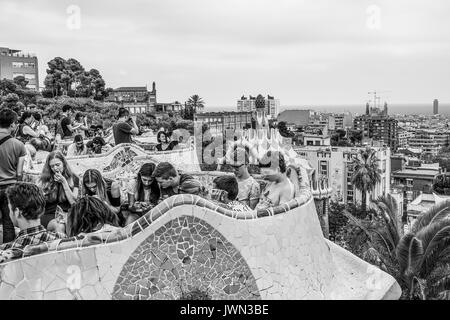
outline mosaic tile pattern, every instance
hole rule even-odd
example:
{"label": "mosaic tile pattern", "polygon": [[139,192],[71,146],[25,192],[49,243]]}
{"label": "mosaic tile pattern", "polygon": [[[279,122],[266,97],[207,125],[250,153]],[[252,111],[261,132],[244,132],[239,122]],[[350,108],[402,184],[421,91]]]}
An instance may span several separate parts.
{"label": "mosaic tile pattern", "polygon": [[[95,168],[102,172],[105,176],[110,178],[128,174],[136,174],[136,163],[143,163],[147,161],[158,162],[162,162],[166,161],[176,164],[180,164],[177,169],[185,171],[200,171],[200,167],[196,155],[195,148],[191,148],[164,152],[148,152],[134,144],[122,144],[113,148],[107,153],[99,155],[88,155],[72,157],[68,157],[67,160],[73,171],[82,176],[87,169]],[[34,164],[31,170],[29,166],[24,168],[24,180],[30,182],[36,182],[40,175],[45,161],[39,164]]]}
{"label": "mosaic tile pattern", "polygon": [[211,299],[242,299],[247,300],[260,299],[260,295],[254,278],[245,260],[236,248],[232,245],[218,232],[207,223],[197,218],[184,216],[173,220],[164,225],[142,243],[136,249],[125,264],[114,288],[113,299],[150,299],[179,299],[183,297],[192,297],[193,293],[202,293]]}
{"label": "mosaic tile pattern", "polygon": [[[91,234],[84,238],[73,239],[56,244],[50,243],[48,253],[15,260],[0,265],[0,299],[112,299],[117,292],[115,285],[124,283],[124,279],[130,277],[130,283],[140,284],[119,289],[135,299],[147,297],[144,289],[149,288],[155,292],[147,298],[161,299],[189,297],[198,292],[210,298],[219,298],[222,291],[233,292],[242,288],[238,293],[253,292],[252,280],[243,281],[247,289],[243,290],[241,274],[252,274],[261,299],[398,299],[401,291],[394,279],[331,242],[324,240],[319,224],[313,199],[307,203],[286,213],[268,217],[243,220],[221,215],[206,207],[187,205],[172,207],[145,227],[135,224],[132,228],[120,229],[115,233],[105,234]],[[238,266],[238,274],[225,273],[231,281],[220,278],[206,289],[195,285],[195,272],[204,272],[208,257],[211,262],[215,250],[217,261],[224,246],[234,260],[246,261]],[[184,268],[186,283],[176,296],[177,288],[162,287],[158,281],[159,293],[148,283],[149,279],[137,280],[136,276],[144,275],[150,263],[160,266],[158,279],[176,280],[170,277],[171,270]],[[167,226],[172,221],[181,221],[181,227],[178,231],[177,242],[180,252],[168,253],[170,244],[159,242],[168,234]],[[147,242],[156,253],[154,263],[152,254],[143,253],[147,260],[138,261],[137,256]],[[205,242],[198,255],[195,241],[203,241],[191,230],[192,226]],[[197,262],[205,260],[204,264],[199,263],[192,268],[195,258]],[[189,235],[183,228],[192,234],[193,241],[189,242]],[[211,233],[217,241],[210,244]],[[164,254],[171,258],[165,261]]]}

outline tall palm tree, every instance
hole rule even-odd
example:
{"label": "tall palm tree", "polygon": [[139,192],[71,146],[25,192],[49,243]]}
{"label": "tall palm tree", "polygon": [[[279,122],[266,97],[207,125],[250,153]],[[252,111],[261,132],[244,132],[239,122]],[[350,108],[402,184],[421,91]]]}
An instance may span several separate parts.
{"label": "tall palm tree", "polygon": [[378,159],[374,150],[369,147],[365,149],[360,150],[359,156],[353,162],[353,172],[351,180],[352,184],[362,193],[362,202],[361,206],[363,214],[367,213],[366,212],[366,205],[367,193],[373,191],[377,183],[379,183],[381,180],[380,172],[378,166]]}
{"label": "tall palm tree", "polygon": [[205,104],[201,97],[199,95],[195,94],[188,99],[187,103],[188,105],[192,110],[194,114],[196,113],[198,109],[203,109]]}
{"label": "tall palm tree", "polygon": [[397,249],[397,258],[399,262],[401,278],[408,288],[410,297],[417,296],[422,299],[433,298],[450,298],[450,199],[431,208],[419,217],[414,224],[411,231],[402,238],[399,243]]}

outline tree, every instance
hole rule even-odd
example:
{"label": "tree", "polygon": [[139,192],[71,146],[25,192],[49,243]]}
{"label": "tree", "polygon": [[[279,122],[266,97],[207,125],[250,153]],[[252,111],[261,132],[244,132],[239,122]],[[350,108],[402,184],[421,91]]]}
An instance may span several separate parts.
{"label": "tree", "polygon": [[349,223],[361,229],[367,236],[368,243],[362,253],[362,257],[367,261],[378,266],[383,270],[395,277],[397,279],[401,278],[396,254],[396,249],[402,236],[402,232],[401,223],[398,217],[398,208],[395,199],[390,195],[379,198],[371,203],[374,214],[374,219],[370,220],[365,220],[357,218],[346,210],[343,210],[343,215],[348,218]]}
{"label": "tree", "polygon": [[198,109],[203,109],[205,104],[201,97],[199,95],[195,94],[188,99],[188,100],[185,105],[185,109],[183,118],[186,120],[194,120],[194,116],[197,112]]}
{"label": "tree", "polygon": [[374,150],[368,147],[366,149],[360,150],[359,155],[352,163],[354,172],[353,172],[351,180],[352,184],[362,193],[362,201],[361,206],[363,214],[367,213],[366,212],[367,193],[373,191],[377,183],[381,181],[380,171],[378,167],[378,159]]}
{"label": "tree", "polygon": [[57,57],[48,62],[49,69],[47,69],[47,75],[44,81],[45,88],[42,93],[44,97],[55,97],[63,95],[67,95],[71,97],[81,97],[92,98],[96,100],[103,100],[109,94],[110,90],[105,89],[105,82],[97,69],[92,69],[87,72],[78,60],[71,58],[66,61],[66,60],[60,57]]}
{"label": "tree", "polygon": [[449,200],[434,206],[420,216],[415,222],[410,233],[406,234],[400,241],[397,248],[397,258],[399,262],[401,278],[409,290],[408,293],[410,298],[431,299],[450,299],[450,293],[450,200]]}
{"label": "tree", "polygon": [[348,133],[348,137],[352,145],[354,145],[361,144],[363,136],[362,131],[356,130],[350,130]]}
{"label": "tree", "polygon": [[8,94],[12,93],[16,93],[17,89],[17,85],[14,81],[7,79],[2,79],[4,80],[0,80],[0,96],[5,96]]}
{"label": "tree", "polygon": [[286,122],[282,121],[280,122],[279,122],[277,127],[278,127],[279,132],[282,137],[293,138],[295,134],[288,129],[287,126]]}

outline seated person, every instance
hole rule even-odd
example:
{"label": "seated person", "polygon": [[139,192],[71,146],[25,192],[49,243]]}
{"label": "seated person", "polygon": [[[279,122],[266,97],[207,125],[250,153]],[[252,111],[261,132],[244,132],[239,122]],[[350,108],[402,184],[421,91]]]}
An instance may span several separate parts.
{"label": "seated person", "polygon": [[75,130],[75,134],[79,134],[80,135],[84,138],[86,135],[86,133],[89,129],[87,125],[87,118],[83,113],[80,112],[76,113],[74,120],[74,126],[78,128]]}
{"label": "seated person", "polygon": [[93,149],[95,154],[99,154],[106,153],[112,149],[112,147],[108,144],[105,141],[102,137],[97,137],[99,136],[92,138],[93,145]]}
{"label": "seated person", "polygon": [[81,196],[89,195],[90,196],[95,196],[102,200],[109,207],[111,211],[119,216],[121,203],[120,184],[116,181],[110,179],[104,178],[98,170],[94,169],[89,169],[84,172],[82,183],[82,189]]}
{"label": "seated person", "polygon": [[116,230],[120,228],[118,218],[101,199],[95,196],[85,196],[78,200],[71,208],[67,217],[66,232],[69,237],[77,236],[81,234],[109,232]]}
{"label": "seated person", "polygon": [[287,176],[286,172],[287,168],[283,154],[278,151],[268,151],[259,161],[259,166],[264,180],[268,182],[261,194],[260,200],[255,209],[266,209],[280,205],[281,204],[286,203],[295,198],[295,187],[294,185]]}
{"label": "seated person", "polygon": [[[222,176],[216,177],[213,181],[213,189],[211,192],[211,199],[223,204],[222,206],[230,210],[243,212],[252,211],[252,210],[247,204],[236,201],[238,194],[238,181],[234,176],[230,176]],[[217,192],[220,190],[221,192]]]}
{"label": "seated person", "polygon": [[[187,174],[179,174],[173,165],[168,162],[160,162],[156,167],[152,175],[153,178],[155,178],[159,185],[161,191],[160,200],[164,200],[174,195],[179,194],[188,193],[189,189],[184,187],[189,185],[193,180],[196,181],[193,177]],[[194,190],[195,192],[198,190]]]}
{"label": "seated person", "polygon": [[68,147],[66,156],[69,157],[85,155],[89,152],[88,151],[86,146],[84,143],[82,135],[78,134],[76,135],[75,135],[73,143]]}
{"label": "seated person", "polygon": [[160,191],[158,183],[152,176],[153,173],[156,166],[154,163],[144,163],[141,168],[135,180],[131,181],[128,188],[129,213],[126,219],[126,225],[136,220],[147,211],[157,204],[160,197]]}
{"label": "seated person", "polygon": [[170,134],[167,134],[163,131],[159,131],[157,135],[157,139],[158,143],[155,148],[156,148],[157,151],[168,151],[173,150],[173,149],[178,143],[178,141],[173,141],[169,142],[169,138]]}
{"label": "seated person", "polygon": [[[51,232],[47,231],[41,224],[41,218],[44,213],[46,204],[44,193],[34,184],[20,182],[7,188],[6,194],[10,211],[10,217],[15,227],[20,229],[20,231],[15,239],[11,242],[0,245],[0,250],[13,250],[14,254],[11,256],[17,257],[21,256],[26,246],[31,245],[36,245],[45,242],[52,241],[58,239],[65,238],[65,234]],[[0,256],[0,261],[3,259]]]}
{"label": "seated person", "polygon": [[31,124],[34,122],[34,118],[32,113],[28,111],[24,111],[19,121],[19,125],[16,132],[16,138],[24,143],[24,144],[28,142],[33,138],[38,138],[41,136],[36,131],[31,128]]}
{"label": "seated person", "polygon": [[43,226],[47,228],[50,221],[54,219],[57,207],[59,206],[64,212],[67,212],[72,204],[74,204],[78,196],[79,180],[77,176],[73,173],[64,156],[58,151],[53,151],[48,156],[44,165],[42,173],[37,183],[38,186],[43,189],[46,202],[44,215],[41,216],[41,222]]}
{"label": "seated person", "polygon": [[248,166],[250,162],[249,157],[249,152],[248,148],[237,147],[233,152],[231,156],[232,157],[230,165],[233,169],[234,175],[236,176],[239,187],[239,192],[237,198],[238,201],[245,204],[251,208],[254,209],[258,203],[260,195],[260,186],[258,182],[249,174],[248,170]]}
{"label": "seated person", "polygon": [[38,112],[34,112],[33,115],[34,120],[35,118],[36,128],[36,132],[40,135],[47,136],[45,137],[51,138],[52,136],[47,125],[45,125],[44,120],[43,122],[42,115]]}
{"label": "seated person", "polygon": [[86,143],[87,153],[89,155],[95,155],[94,145],[92,140]]}

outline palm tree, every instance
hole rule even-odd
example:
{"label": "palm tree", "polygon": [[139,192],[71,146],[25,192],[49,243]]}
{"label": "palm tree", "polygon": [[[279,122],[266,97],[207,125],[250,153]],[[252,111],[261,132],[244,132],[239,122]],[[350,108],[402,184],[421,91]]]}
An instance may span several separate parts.
{"label": "palm tree", "polygon": [[193,113],[193,114],[197,113],[197,109],[203,109],[205,104],[201,97],[199,95],[195,94],[188,99],[187,104],[191,109]]}
{"label": "palm tree", "polygon": [[344,210],[343,215],[347,217],[350,223],[360,228],[368,237],[367,248],[363,254],[365,260],[376,265],[396,278],[405,291],[408,298],[433,299],[450,299],[450,199],[444,202],[434,206],[424,213],[417,219],[409,233],[403,236],[399,223],[395,200],[389,195],[386,197],[382,197],[372,203],[374,209],[377,213],[374,221],[361,220]]}
{"label": "palm tree", "polygon": [[396,249],[402,235],[402,231],[398,214],[398,207],[394,198],[390,195],[383,196],[372,202],[371,206],[376,213],[375,217],[372,221],[362,220],[355,217],[346,210],[342,213],[348,218],[350,223],[360,228],[366,235],[369,241],[368,249],[363,253],[363,257],[368,261],[376,265],[396,278],[400,277],[396,253]]}
{"label": "palm tree", "polygon": [[359,156],[353,162],[353,172],[351,180],[352,184],[362,193],[362,202],[361,206],[363,214],[366,214],[366,203],[367,193],[373,191],[377,183],[381,182],[381,178],[378,166],[378,159],[374,150],[368,147],[366,149],[360,150]]}
{"label": "palm tree", "polygon": [[410,233],[406,234],[400,241],[397,248],[397,258],[399,262],[401,278],[409,290],[409,296],[424,299],[437,298],[446,299],[450,298],[450,200],[445,201],[432,207],[418,218],[415,222]]}

